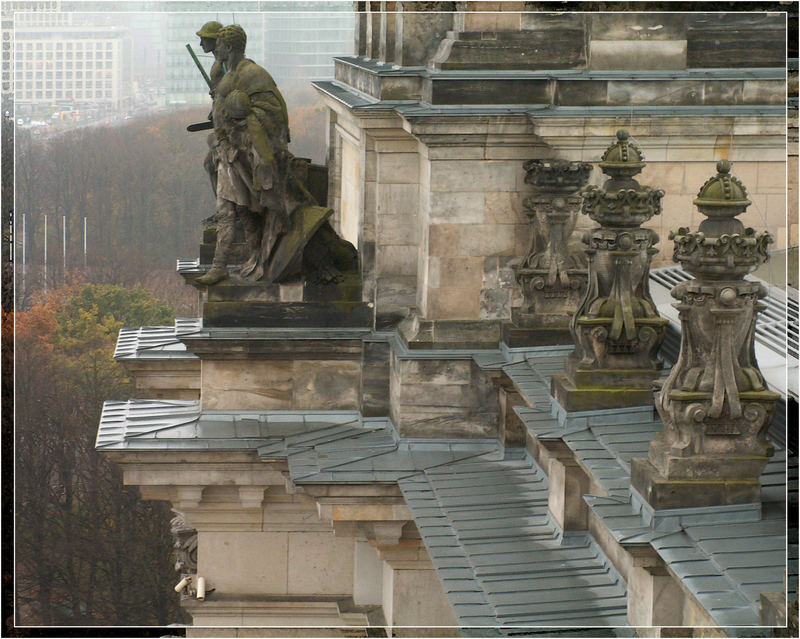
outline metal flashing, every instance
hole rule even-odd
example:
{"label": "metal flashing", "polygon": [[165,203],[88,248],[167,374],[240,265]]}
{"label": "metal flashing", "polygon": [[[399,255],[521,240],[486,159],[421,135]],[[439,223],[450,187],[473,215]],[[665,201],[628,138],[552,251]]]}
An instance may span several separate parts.
{"label": "metal flashing", "polygon": [[197,359],[194,354],[187,352],[184,344],[180,341],[180,337],[199,331],[202,326],[202,318],[176,318],[173,326],[166,326],[158,327],[146,326],[134,329],[124,328],[120,330],[114,354],[115,360],[148,359]]}

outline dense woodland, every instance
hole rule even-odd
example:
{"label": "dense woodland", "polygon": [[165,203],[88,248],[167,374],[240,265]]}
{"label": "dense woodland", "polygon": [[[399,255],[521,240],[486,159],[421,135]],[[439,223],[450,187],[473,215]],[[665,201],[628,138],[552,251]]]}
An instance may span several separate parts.
{"label": "dense woodland", "polygon": [[[186,621],[175,592],[169,503],[140,500],[138,490],[123,486],[118,468],[93,448],[103,400],[132,397],[132,379],[112,357],[118,331],[122,326],[170,325],[175,315],[191,316],[198,313],[196,292],[175,273],[175,259],[196,257],[202,220],[214,212],[214,198],[202,164],[207,148],[206,133],[187,133],[185,126],[207,118],[208,107],[158,113],[108,125],[87,126],[49,135],[4,126],[3,156],[14,157],[15,183],[11,184],[8,160],[3,165],[3,441],[6,452],[13,446],[14,484],[4,480],[3,502],[7,525],[13,516],[14,575],[7,560],[3,573],[6,587],[15,578],[15,588],[4,587],[5,635],[26,633],[13,625],[160,625]],[[307,90],[285,93],[289,105],[294,154],[319,161],[325,156],[324,112]],[[8,230],[12,207],[16,229],[15,276],[11,278]],[[48,278],[44,288],[44,215],[48,216]],[[26,234],[24,278],[22,264],[22,213],[25,217]],[[63,260],[62,216],[66,216],[66,269]],[[87,219],[87,257],[84,262],[83,217]]]}

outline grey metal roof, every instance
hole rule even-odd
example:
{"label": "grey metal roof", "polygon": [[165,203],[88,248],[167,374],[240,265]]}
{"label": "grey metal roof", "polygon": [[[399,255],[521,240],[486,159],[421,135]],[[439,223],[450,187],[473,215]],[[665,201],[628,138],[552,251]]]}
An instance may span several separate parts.
{"label": "grey metal roof", "polygon": [[359,413],[352,411],[203,411],[199,400],[130,400],[126,401],[105,401],[101,416],[96,443],[97,448],[105,450],[150,450],[169,449],[192,450],[235,449],[257,449],[272,440],[280,440],[300,432],[311,432],[355,424],[360,424]]}
{"label": "grey metal roof", "polygon": [[120,330],[114,355],[116,360],[145,359],[197,359],[195,355],[186,351],[185,345],[179,340],[179,336],[184,336],[199,331],[202,327],[202,318],[176,318],[173,326],[154,327],[150,326],[135,328],[124,328]]}
{"label": "grey metal roof", "polygon": [[[398,483],[461,625],[500,627],[505,635],[517,627],[617,626],[626,624],[625,584],[586,532],[561,533],[547,512],[547,477],[524,450],[504,450],[496,440],[420,440],[399,437],[388,418],[364,418],[356,411],[202,411],[198,401],[138,401],[105,403],[96,445],[103,450],[253,450],[263,459],[287,459],[291,479],[298,483]],[[564,414],[549,397],[550,377],[560,370],[572,346],[514,349],[458,352],[488,370],[504,370],[527,399],[529,406],[515,408],[525,424],[538,438],[563,440],[609,495],[585,499],[621,544],[651,544],[722,626],[758,625],[758,589],[780,590],[783,569],[780,531],[785,523],[780,507],[760,521],[735,521],[701,509],[689,519],[646,517],[631,497],[629,473],[631,457],[646,456],[648,442],[661,426],[651,409],[639,408]],[[784,461],[780,451],[761,476],[765,501],[779,505],[785,497]],[[752,540],[755,551],[737,554],[724,550],[725,530]],[[404,357],[436,357],[436,352],[410,350]],[[752,557],[750,564],[739,562],[739,556]],[[376,339],[394,339],[381,333]],[[797,543],[789,551],[797,556]]]}
{"label": "grey metal roof", "polygon": [[202,411],[198,401],[139,401],[105,403],[96,444],[102,450],[255,450],[262,459],[288,459],[290,477],[297,484],[398,482],[460,622],[472,626],[625,626],[626,594],[624,582],[585,532],[563,538],[548,514],[547,477],[524,450],[504,451],[497,440],[440,440],[400,438],[388,418],[363,418],[354,411]]}
{"label": "grey metal roof", "polygon": [[477,458],[440,466],[400,480],[399,484],[460,624],[467,626],[625,626],[627,605],[624,582],[586,532],[562,537],[558,528],[550,519],[547,506],[547,477],[526,452],[508,449],[503,459]]}
{"label": "grey metal roof", "polygon": [[[515,410],[531,433],[542,439],[560,439],[568,445],[580,462],[606,491],[607,496],[586,496],[585,500],[594,513],[603,521],[617,541],[626,545],[650,545],[656,550],[672,572],[677,575],[720,626],[757,626],[759,622],[759,599],[761,591],[783,591],[783,572],[786,567],[786,520],[782,506],[786,500],[786,453],[780,446],[762,474],[761,481],[765,515],[759,519],[748,513],[748,507],[680,509],[670,516],[655,517],[644,512],[630,491],[630,462],[633,457],[647,457],[650,439],[663,428],[653,408],[643,407],[565,414],[554,409],[548,412],[542,404],[542,390],[557,367],[556,357],[546,353],[537,353],[505,368],[521,393],[531,393],[528,400],[532,407],[519,407]],[[747,552],[734,549],[737,544],[727,545],[733,539],[748,539]],[[790,575],[796,575],[797,565],[789,567]]]}

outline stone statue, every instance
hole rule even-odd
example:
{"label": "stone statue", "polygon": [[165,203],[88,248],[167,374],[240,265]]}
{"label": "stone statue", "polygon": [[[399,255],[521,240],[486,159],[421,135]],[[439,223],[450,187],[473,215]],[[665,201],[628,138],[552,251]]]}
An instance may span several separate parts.
{"label": "stone statue", "polygon": [[212,286],[227,277],[227,259],[233,240],[236,217],[240,219],[244,228],[248,258],[241,270],[241,275],[261,279],[278,237],[289,229],[289,211],[301,204],[313,204],[313,198],[292,173],[293,159],[287,148],[289,141],[288,116],[285,101],[269,73],[250,59],[245,58],[246,34],[237,24],[221,29],[217,36],[215,56],[226,71],[214,89],[213,113],[214,131],[211,154],[216,170],[217,245],[211,270],[197,282]]}
{"label": "stone statue", "polygon": [[586,293],[569,326],[576,347],[565,363],[565,374],[552,376],[554,395],[561,405],[570,410],[591,410],[652,403],[652,381],[658,378],[663,364],[656,355],[665,336],[667,320],[659,316],[649,291],[649,267],[659,238],[655,232],[640,225],[660,213],[663,190],[641,185],[633,178],[646,165],[641,151],[626,130],[618,130],[616,140],[605,152],[599,165],[608,178],[601,188],[592,184],[582,189],[582,212],[599,224],[584,237],[590,267]]}
{"label": "stone statue", "polygon": [[517,271],[517,279],[522,285],[527,307],[519,318],[519,324],[536,328],[561,330],[568,337],[569,320],[581,303],[587,280],[586,259],[583,250],[570,244],[582,199],[577,192],[587,181],[592,169],[589,163],[554,159],[550,160],[532,160],[525,163],[526,182],[534,187],[534,194],[524,199],[523,205],[531,226],[531,238],[529,248]]}
{"label": "stone statue", "polygon": [[[196,34],[200,37],[200,47],[206,53],[212,53],[215,59],[209,75],[210,85],[210,89],[212,96],[216,86],[219,82],[224,74],[222,64],[218,58],[216,52],[217,39],[219,32],[223,27],[222,23],[215,21],[211,21],[204,24]],[[216,196],[217,182],[216,167],[213,155],[211,150],[215,145],[215,137],[212,132],[209,136],[209,150],[204,161],[204,168],[208,174],[211,182],[214,193]],[[212,118],[211,112],[208,119]]]}
{"label": "stone statue", "polygon": [[[262,280],[266,284],[302,280],[308,285],[341,284],[343,279],[359,284],[339,290],[337,295],[360,296],[360,280],[357,251],[351,244],[338,236],[329,223],[333,210],[318,204],[308,187],[309,161],[292,157],[288,149],[290,139],[287,106],[270,73],[245,56],[246,34],[239,25],[229,25],[217,31],[214,52],[223,73],[212,89],[213,102],[212,113],[214,131],[209,137],[210,151],[206,161],[216,196],[216,213],[206,221],[216,223],[212,269],[192,282],[202,286],[213,286],[229,278],[228,265],[230,259],[241,265],[235,284]],[[244,242],[234,237],[242,233]],[[210,33],[205,26],[199,33]]]}
{"label": "stone statue", "polygon": [[200,37],[200,45],[202,50],[206,53],[212,53],[215,59],[209,75],[213,89],[217,85],[224,74],[222,65],[216,54],[216,45],[218,35],[223,26],[220,22],[215,21],[211,21],[204,24],[196,34]]}

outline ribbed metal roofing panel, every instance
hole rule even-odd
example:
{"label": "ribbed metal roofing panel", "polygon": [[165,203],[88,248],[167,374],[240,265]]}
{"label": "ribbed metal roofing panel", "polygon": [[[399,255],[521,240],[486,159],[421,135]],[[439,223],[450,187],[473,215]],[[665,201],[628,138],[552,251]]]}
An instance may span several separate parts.
{"label": "ribbed metal roofing panel", "polygon": [[200,330],[202,326],[202,318],[176,318],[173,326],[154,327],[126,328],[121,329],[118,338],[114,355],[114,359],[134,359],[142,357],[157,357],[161,359],[173,358],[186,359],[198,359],[195,355],[187,352],[184,344],[179,340],[179,336],[187,335]]}
{"label": "ribbed metal roofing panel", "polygon": [[[757,521],[735,521],[710,509],[706,517],[700,508],[682,523],[679,517],[645,520],[638,507],[633,506],[630,490],[630,461],[636,457],[647,458],[650,440],[663,428],[655,411],[594,411],[572,415],[565,424],[573,424],[568,430],[542,410],[526,407],[517,409],[517,413],[533,434],[544,439],[560,439],[567,444],[581,463],[608,493],[609,497],[586,496],[585,500],[593,512],[607,527],[618,542],[625,545],[652,545],[672,571],[680,578],[720,626],[755,626],[759,624],[759,598],[762,591],[782,591],[782,574],[786,560],[785,518],[781,517]],[[779,445],[775,455],[767,465],[761,478],[764,503],[780,503],[786,496],[785,452]],[[519,389],[540,392],[540,387],[531,382],[532,374],[521,365],[507,367],[521,383]],[[543,379],[552,374],[553,360],[542,366],[538,358],[532,357],[525,362]],[[797,586],[794,578],[790,591]],[[796,554],[796,544],[789,549]]]}
{"label": "ribbed metal roofing panel", "polygon": [[[460,623],[464,625],[543,626],[626,625],[626,600],[624,584],[602,554],[589,543],[588,535],[579,534],[564,540],[549,515],[547,478],[526,453],[508,451],[503,461],[479,457],[426,470],[423,475],[402,479],[399,483]],[[480,604],[473,607],[459,606],[459,596],[466,585]],[[443,544],[462,549],[450,566],[441,564],[452,557],[439,554]]]}

